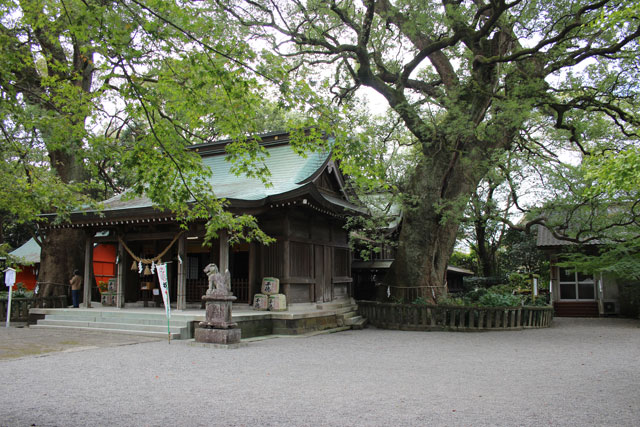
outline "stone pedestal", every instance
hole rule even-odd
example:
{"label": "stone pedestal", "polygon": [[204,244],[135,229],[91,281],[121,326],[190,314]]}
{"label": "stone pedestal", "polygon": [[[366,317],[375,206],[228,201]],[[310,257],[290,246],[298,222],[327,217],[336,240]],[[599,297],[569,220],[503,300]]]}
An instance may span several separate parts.
{"label": "stone pedestal", "polygon": [[239,343],[241,339],[241,329],[237,328],[229,329],[199,328],[195,330],[195,341],[203,343],[226,344],[232,344]]}
{"label": "stone pedestal", "polygon": [[236,297],[225,291],[214,291],[202,297],[206,304],[206,320],[199,323],[199,328],[195,330],[195,339],[197,342],[221,344],[230,344],[239,343],[241,338],[241,332],[236,323],[232,322],[232,304]]}

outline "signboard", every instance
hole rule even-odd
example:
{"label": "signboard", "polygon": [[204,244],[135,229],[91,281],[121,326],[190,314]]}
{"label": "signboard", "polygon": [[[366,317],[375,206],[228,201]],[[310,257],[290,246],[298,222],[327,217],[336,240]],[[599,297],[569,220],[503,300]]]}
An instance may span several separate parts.
{"label": "signboard", "polygon": [[11,287],[15,284],[16,278],[16,271],[12,268],[7,268],[5,271],[5,284],[7,287]]}

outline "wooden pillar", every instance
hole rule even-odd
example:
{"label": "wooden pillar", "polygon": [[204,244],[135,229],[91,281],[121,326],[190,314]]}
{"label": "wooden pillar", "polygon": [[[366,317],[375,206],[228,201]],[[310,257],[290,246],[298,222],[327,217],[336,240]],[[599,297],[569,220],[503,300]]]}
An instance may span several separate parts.
{"label": "wooden pillar", "polygon": [[176,306],[177,310],[186,310],[186,263],[187,259],[186,254],[186,234],[182,234],[179,238],[178,243],[178,249],[177,282],[177,293]]}
{"label": "wooden pillar", "polygon": [[93,275],[92,272],[92,263],[93,241],[93,233],[87,233],[85,243],[85,257],[84,268],[83,291],[83,307],[91,308],[91,292]]}
{"label": "wooden pillar", "polygon": [[249,246],[249,265],[248,278],[249,282],[248,297],[248,303],[252,305],[253,299],[253,295],[259,292],[259,289],[256,293],[256,277],[258,272],[257,269],[256,262],[258,258],[258,245],[252,241]]}
{"label": "wooden pillar", "polygon": [[229,269],[229,253],[228,234],[226,230],[222,230],[219,234],[219,271],[223,273]]}
{"label": "wooden pillar", "polygon": [[118,243],[118,254],[117,277],[116,300],[116,308],[124,308],[125,304],[126,271],[127,265],[126,258],[126,254],[123,243],[120,240]]}
{"label": "wooden pillar", "polygon": [[281,282],[285,282],[281,286],[281,293],[285,294],[288,302],[291,298],[290,287],[291,268],[290,261],[290,243],[291,229],[289,212],[288,209],[284,217],[283,228],[284,239],[282,242],[282,277],[280,278]]}

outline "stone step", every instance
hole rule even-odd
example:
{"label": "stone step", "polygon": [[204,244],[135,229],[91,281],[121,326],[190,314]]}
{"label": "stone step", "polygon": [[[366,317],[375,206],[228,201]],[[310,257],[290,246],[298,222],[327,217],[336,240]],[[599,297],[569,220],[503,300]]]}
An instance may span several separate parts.
{"label": "stone step", "polygon": [[359,321],[363,319],[363,317],[361,316],[352,316],[354,317],[345,318],[344,321],[346,326],[351,326]]}
{"label": "stone step", "polygon": [[[100,314],[88,316],[89,315],[82,315],[78,316],[73,314],[66,313],[62,314],[47,314],[45,320],[68,321],[103,323],[134,324],[154,326],[162,326],[166,327],[167,321],[165,316],[132,316],[124,314],[119,316],[101,316]],[[187,322],[179,320],[174,320],[173,317],[170,321],[170,326],[181,327],[187,327]]]}
{"label": "stone step", "polygon": [[350,325],[353,330],[360,330],[365,328],[369,320],[360,316],[359,317],[361,318],[351,325]]}
{"label": "stone step", "polygon": [[[118,322],[98,322],[71,320],[50,319],[49,317],[39,320],[37,324],[31,327],[50,326],[55,326],[71,328],[88,329],[118,331],[125,331],[128,333],[138,332],[142,334],[149,332],[163,334],[167,335],[167,325],[161,325],[135,324],[130,324]],[[189,338],[189,331],[187,325],[181,326],[170,325],[169,329],[172,334],[179,338]]]}
{"label": "stone step", "polygon": [[[92,327],[65,326],[59,325],[39,325],[37,324],[29,326],[29,328],[42,329],[62,329],[77,330],[96,331],[121,334],[152,337],[165,338],[169,335],[166,330],[164,332],[144,331],[135,330],[113,329],[104,329]],[[171,332],[171,339],[177,339],[175,340],[183,339],[180,333]]]}
{"label": "stone step", "polygon": [[54,313],[47,313],[46,316],[59,316],[72,317],[78,319],[89,319],[96,321],[118,319],[147,320],[166,321],[166,316],[164,312],[150,313],[140,313],[124,311],[99,311],[88,309],[90,310],[61,310]]}
{"label": "stone step", "polygon": [[349,318],[352,318],[358,316],[357,311],[352,309],[353,310],[343,313],[342,315],[345,320]]}
{"label": "stone step", "polygon": [[344,308],[348,308],[352,307],[356,305],[354,301],[350,299],[342,300],[316,304],[316,308],[326,310],[336,310]]}

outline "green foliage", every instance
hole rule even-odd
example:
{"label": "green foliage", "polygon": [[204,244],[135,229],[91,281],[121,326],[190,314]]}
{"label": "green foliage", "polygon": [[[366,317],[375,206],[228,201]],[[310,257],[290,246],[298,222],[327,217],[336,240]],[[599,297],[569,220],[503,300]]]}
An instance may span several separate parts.
{"label": "green foliage", "polygon": [[527,295],[523,300],[523,305],[528,306],[534,306],[541,307],[550,306],[547,302],[545,297],[540,296],[534,299],[531,296]]}
{"label": "green foliage", "polygon": [[430,304],[430,301],[423,297],[417,297],[412,303],[412,304],[419,305],[426,305]]}
{"label": "green foliage", "polygon": [[[539,297],[534,300],[527,294],[518,293],[525,288],[519,286],[523,285],[522,277],[514,278],[514,283],[492,286],[488,288],[476,288],[468,292],[461,296],[453,297],[450,296],[442,297],[437,301],[439,305],[463,306],[476,307],[508,307],[527,306],[531,305],[536,306],[548,306],[545,297]],[[427,304],[424,300],[416,300],[413,304]]]}
{"label": "green foliage", "polygon": [[[12,292],[12,298],[29,298],[33,297],[33,291],[28,291],[22,282],[18,282],[14,285],[18,288]],[[0,294],[0,300],[8,300],[9,292],[7,291],[2,291]]]}
{"label": "green foliage", "polygon": [[498,285],[495,285],[488,288],[488,292],[489,291],[496,294],[507,295],[511,295],[515,293],[518,288],[518,286],[514,284],[502,284]]}
{"label": "green foliage", "polygon": [[0,8],[0,42],[3,67],[0,76],[0,202],[3,223],[30,224],[44,220],[40,213],[55,212],[59,221],[65,221],[70,211],[88,207],[100,209],[98,201],[128,189],[128,197],[146,195],[159,207],[172,211],[183,221],[213,218],[210,230],[229,228],[237,240],[271,241],[256,226],[254,218],[222,214],[225,204],[216,198],[206,180],[208,173],[197,154],[184,149],[189,145],[211,141],[220,136],[238,138],[238,143],[230,145],[229,158],[236,173],[268,178],[268,172],[262,166],[263,151],[244,136],[266,129],[266,118],[272,118],[275,126],[283,125],[275,119],[282,107],[264,103],[266,89],[251,65],[257,56],[246,41],[243,29],[225,21],[211,2],[145,1],[110,1],[98,3],[75,0],[9,1]]}
{"label": "green foliage", "polygon": [[458,297],[454,297],[446,296],[445,297],[441,297],[438,301],[438,305],[449,306],[467,306],[471,305],[469,301],[463,298]]}
{"label": "green foliage", "polygon": [[501,294],[489,292],[480,297],[478,300],[478,306],[487,307],[506,307],[517,306],[522,305],[523,301],[522,298],[516,295]]}
{"label": "green foliage", "polygon": [[501,244],[498,261],[502,272],[507,275],[512,272],[529,273],[537,274],[541,277],[549,277],[549,265],[548,256],[538,249],[536,242],[536,234],[513,229],[509,229],[505,234]]}
{"label": "green foliage", "polygon": [[[400,183],[383,186],[384,166],[375,160],[392,152],[374,143],[378,136],[384,142],[386,130],[373,138],[337,138],[336,156],[354,159],[354,165],[343,164],[348,175],[353,176],[365,195],[385,190],[394,194],[401,203],[405,221],[416,227],[398,247],[399,281],[418,283],[424,278],[412,252],[421,251],[424,258],[436,260],[450,255],[453,243],[451,237],[467,205],[475,212],[467,217],[476,234],[474,248],[485,276],[497,276],[524,266],[527,272],[545,273],[515,260],[499,261],[510,253],[502,250],[503,224],[516,210],[529,210],[520,196],[532,192],[530,183],[521,179],[562,163],[566,153],[575,147],[580,155],[603,153],[618,146],[622,139],[637,145],[638,33],[631,21],[637,17],[637,7],[631,1],[611,2],[579,1],[490,3],[448,2],[444,8],[440,2],[395,1],[361,2],[292,2],[273,0],[218,1],[233,22],[241,23],[254,37],[261,38],[269,49],[260,70],[272,70],[284,82],[278,85],[286,102],[306,105],[316,119],[335,120],[334,112],[345,118],[344,110],[328,108],[332,100],[345,107],[355,100],[359,89],[365,85],[378,93],[391,107],[388,121],[409,136],[405,152],[411,160]],[[479,193],[475,205],[466,204],[483,178],[501,197]],[[537,187],[547,199],[556,198],[555,187],[537,181]],[[414,235],[426,236],[416,246],[409,242]],[[356,225],[361,230],[374,230],[374,223]],[[357,120],[345,129],[365,129]],[[500,262],[510,265],[504,271]]]}
{"label": "green foliage", "polygon": [[469,253],[458,251],[454,251],[450,257],[449,264],[454,266],[468,269],[472,271],[477,271],[478,267],[477,264],[477,260],[474,250]]}

